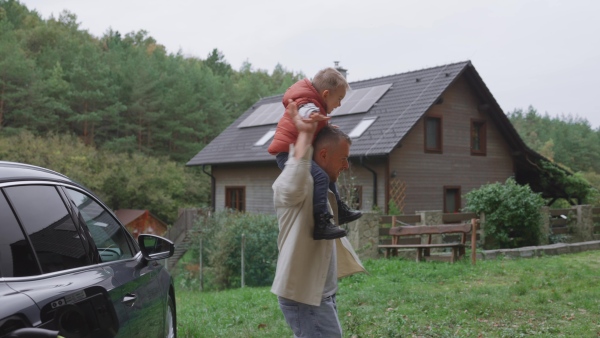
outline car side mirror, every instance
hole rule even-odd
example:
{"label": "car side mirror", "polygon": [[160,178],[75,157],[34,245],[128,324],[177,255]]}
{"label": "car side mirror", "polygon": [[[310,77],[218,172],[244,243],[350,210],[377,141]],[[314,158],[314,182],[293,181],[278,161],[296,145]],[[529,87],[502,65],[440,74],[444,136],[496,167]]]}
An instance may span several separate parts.
{"label": "car side mirror", "polygon": [[140,234],[137,239],[142,253],[145,259],[150,261],[164,259],[171,257],[174,253],[174,244],[169,240],[165,238],[159,236],[147,234]]}

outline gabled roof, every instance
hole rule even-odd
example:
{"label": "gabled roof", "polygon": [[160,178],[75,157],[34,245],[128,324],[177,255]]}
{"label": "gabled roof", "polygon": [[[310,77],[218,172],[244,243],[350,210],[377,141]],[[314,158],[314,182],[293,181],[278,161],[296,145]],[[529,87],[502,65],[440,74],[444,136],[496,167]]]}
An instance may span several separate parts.
{"label": "gabled roof", "polygon": [[161,225],[166,229],[168,229],[168,225],[147,210],[137,209],[119,209],[114,212],[115,216],[120,220],[122,224],[127,225],[131,223],[141,217],[147,214],[153,218]]}
{"label": "gabled roof", "polygon": [[[478,108],[485,111],[501,132],[512,151],[515,167],[516,181],[521,184],[529,184],[534,191],[541,192],[544,198],[583,198],[573,193],[567,193],[569,186],[555,181],[537,164],[540,160],[555,167],[566,175],[572,175],[528,147],[523,141],[469,60],[446,65],[399,74],[350,83],[351,89],[359,89],[391,84],[389,90],[366,112],[332,117],[331,123],[348,133],[365,118],[377,117],[375,121],[360,137],[353,139],[350,157],[355,158],[387,156],[402,140],[429,109],[433,105],[438,101],[443,93],[454,81],[463,76],[477,95],[481,103]],[[274,157],[267,152],[270,140],[261,146],[253,145],[270,130],[275,128],[276,124],[241,128],[237,127],[261,105],[281,102],[283,95],[277,95],[259,100],[186,164],[189,165],[208,165],[253,163],[275,161]]]}
{"label": "gabled roof", "polygon": [[[337,125],[348,134],[364,117],[377,117],[376,121],[359,138],[353,139],[350,157],[375,156],[387,156],[422,116],[438,99],[451,83],[467,70],[475,72],[470,60],[421,70],[350,83],[352,90],[388,84],[393,84],[390,88],[369,111],[363,113],[339,116],[333,116],[331,123]],[[207,165],[275,161],[274,157],[267,152],[270,141],[262,146],[254,146],[259,139],[276,125],[266,125],[244,128],[237,127],[260,106],[265,104],[281,102],[283,94],[260,99],[208,145],[189,161],[186,165]]]}

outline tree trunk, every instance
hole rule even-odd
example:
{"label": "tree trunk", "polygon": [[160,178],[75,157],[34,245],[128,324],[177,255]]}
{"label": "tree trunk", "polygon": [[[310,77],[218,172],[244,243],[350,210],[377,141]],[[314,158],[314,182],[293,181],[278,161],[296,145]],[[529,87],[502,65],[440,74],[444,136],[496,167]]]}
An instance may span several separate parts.
{"label": "tree trunk", "polygon": [[4,98],[3,100],[5,89],[5,85],[2,85],[0,92],[0,128],[1,130],[3,125],[4,105]]}
{"label": "tree trunk", "polygon": [[[85,145],[89,145],[88,140],[88,121],[86,120],[84,121],[83,130],[83,137],[84,143]],[[84,115],[86,115],[88,106],[87,102],[84,102]]]}
{"label": "tree trunk", "polygon": [[94,141],[95,127],[95,123],[92,122],[91,127],[90,135],[89,140],[89,144],[91,145],[95,144],[94,143],[93,139]]}
{"label": "tree trunk", "polygon": [[148,123],[147,128],[147,149],[151,149],[151,132],[150,123]]}
{"label": "tree trunk", "polygon": [[141,113],[139,113],[138,116],[138,126],[139,126],[137,138],[138,140],[138,151],[141,151],[142,137],[142,125],[143,127]]}

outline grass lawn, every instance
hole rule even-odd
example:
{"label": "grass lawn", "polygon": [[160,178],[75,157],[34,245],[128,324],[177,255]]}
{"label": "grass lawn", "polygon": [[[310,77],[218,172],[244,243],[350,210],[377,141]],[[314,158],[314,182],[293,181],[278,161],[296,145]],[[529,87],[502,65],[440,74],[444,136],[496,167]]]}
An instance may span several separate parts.
{"label": "grass lawn", "polygon": [[[589,251],[583,253],[527,259],[478,261],[474,267],[467,259],[454,264],[439,262],[418,263],[400,258],[369,260],[363,262],[370,274],[355,275],[341,280],[338,295],[338,309],[345,337],[587,337],[600,337],[600,251]],[[275,296],[269,292],[269,287],[245,288],[217,292],[202,292],[179,289],[176,293],[179,337],[292,337],[291,331],[286,324],[280,311]]]}

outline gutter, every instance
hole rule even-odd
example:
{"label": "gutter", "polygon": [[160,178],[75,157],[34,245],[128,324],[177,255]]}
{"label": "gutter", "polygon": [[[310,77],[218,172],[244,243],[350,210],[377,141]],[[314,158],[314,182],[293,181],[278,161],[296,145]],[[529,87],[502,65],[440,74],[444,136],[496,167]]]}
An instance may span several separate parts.
{"label": "gutter", "polygon": [[377,204],[377,175],[375,171],[371,168],[367,166],[364,162],[365,157],[361,155],[360,160],[360,162],[361,166],[371,172],[373,176],[373,207],[379,206]]}
{"label": "gutter", "polygon": [[216,203],[215,199],[216,197],[216,180],[214,176],[206,171],[205,169],[206,165],[204,163],[202,166],[202,171],[211,178],[211,207],[212,211],[215,211]]}

